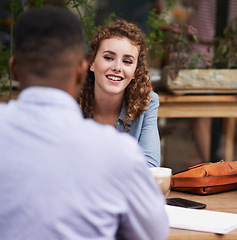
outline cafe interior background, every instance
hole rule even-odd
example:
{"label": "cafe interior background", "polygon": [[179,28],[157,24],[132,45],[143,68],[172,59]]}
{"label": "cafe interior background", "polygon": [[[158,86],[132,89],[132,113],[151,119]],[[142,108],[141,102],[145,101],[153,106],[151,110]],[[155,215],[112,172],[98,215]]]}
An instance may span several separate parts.
{"label": "cafe interior background", "polygon": [[[171,167],[174,173],[196,164],[194,160],[198,156],[198,152],[193,134],[192,124],[191,126],[192,119],[188,118],[160,118],[158,113],[158,124],[161,140],[161,166]],[[182,3],[182,0],[176,0],[170,1],[166,0],[157,0],[160,12],[165,12],[165,18],[166,24],[187,24],[195,9],[189,7],[185,7]],[[160,58],[157,53],[155,58],[153,58],[154,50],[151,50],[151,78],[155,91],[158,92],[167,91],[164,86],[162,80],[162,73],[164,65],[164,55]],[[110,0],[91,0],[86,2],[94,7],[92,8],[99,9],[97,13],[105,12],[106,7]],[[0,14],[0,31],[3,37],[4,30],[2,26],[4,26],[4,22],[5,17],[1,9]],[[233,161],[237,156],[237,131],[235,127],[234,138],[234,152]],[[65,2],[73,2],[71,1],[62,1],[64,0],[57,1],[49,0],[44,2],[53,3],[52,5],[61,5]],[[23,0],[15,0],[16,7],[18,3],[23,6],[25,1]],[[3,51],[1,47],[1,54],[0,65],[3,66]],[[2,9],[4,3],[11,2],[7,0],[1,0],[1,7]],[[1,72],[0,68],[0,80],[7,76]],[[134,1],[130,0],[130,4],[137,4],[141,1]],[[113,1],[117,4],[122,4],[127,1]],[[74,7],[70,9],[78,13]],[[220,157],[221,159],[222,151],[220,147]],[[1,98],[4,94],[2,90],[0,97]],[[222,134],[222,141],[225,137]],[[145,15],[145,9],[142,10]],[[30,2],[38,2],[34,0]],[[200,0],[192,0],[196,2]],[[146,32],[147,36],[150,32]],[[14,89],[14,81],[12,86]],[[169,5],[171,1],[173,4]],[[98,13],[96,17],[100,15]],[[150,22],[152,25],[154,22]]]}

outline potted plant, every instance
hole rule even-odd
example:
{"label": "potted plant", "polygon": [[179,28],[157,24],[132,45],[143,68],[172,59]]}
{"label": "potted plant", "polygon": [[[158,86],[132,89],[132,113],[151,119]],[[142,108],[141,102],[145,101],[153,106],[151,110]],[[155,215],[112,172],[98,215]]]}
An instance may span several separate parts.
{"label": "potted plant", "polygon": [[[225,29],[223,38],[216,38],[213,43],[215,56],[212,62],[203,55],[199,53],[194,55],[190,54],[192,51],[192,42],[198,42],[197,33],[193,27],[184,23],[181,23],[169,25],[163,19],[167,13],[156,14],[152,13],[148,23],[152,29],[149,36],[150,40],[156,48],[155,53],[157,57],[169,55],[169,59],[165,57],[166,61],[166,65],[162,70],[162,85],[174,94],[197,93],[237,93],[237,78],[236,80],[237,69],[233,69],[237,67],[237,20],[232,21]],[[200,69],[200,62],[204,63],[207,69]]]}

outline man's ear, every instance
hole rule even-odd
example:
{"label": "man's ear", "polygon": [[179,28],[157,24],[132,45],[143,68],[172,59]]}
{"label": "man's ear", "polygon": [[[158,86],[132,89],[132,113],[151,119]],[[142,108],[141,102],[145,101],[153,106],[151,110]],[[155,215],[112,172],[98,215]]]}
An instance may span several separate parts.
{"label": "man's ear", "polygon": [[16,71],[16,60],[15,56],[12,56],[9,60],[9,65],[11,74],[13,78],[13,79],[17,81],[18,79],[18,77]]}
{"label": "man's ear", "polygon": [[84,84],[87,74],[88,67],[88,63],[87,60],[83,59],[84,60],[81,60],[77,67],[77,84],[82,86]]}

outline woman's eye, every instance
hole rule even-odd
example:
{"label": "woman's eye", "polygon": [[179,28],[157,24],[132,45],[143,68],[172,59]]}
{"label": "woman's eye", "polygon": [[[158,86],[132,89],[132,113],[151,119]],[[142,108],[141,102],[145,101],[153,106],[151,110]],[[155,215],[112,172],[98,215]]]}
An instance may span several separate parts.
{"label": "woman's eye", "polygon": [[108,56],[104,56],[104,59],[108,60],[112,60],[112,58]]}
{"label": "woman's eye", "polygon": [[126,64],[132,64],[132,61],[130,60],[124,60],[123,62]]}

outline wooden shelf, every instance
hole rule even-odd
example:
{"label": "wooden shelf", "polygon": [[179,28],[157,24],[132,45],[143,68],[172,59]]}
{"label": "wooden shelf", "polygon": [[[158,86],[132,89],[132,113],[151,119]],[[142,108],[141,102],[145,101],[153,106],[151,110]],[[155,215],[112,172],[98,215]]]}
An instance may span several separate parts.
{"label": "wooden shelf", "polygon": [[10,93],[7,93],[3,95],[5,96],[0,96],[0,102],[7,102],[11,99],[15,99],[16,99],[20,91],[18,90],[13,90],[11,96],[11,98],[10,97]]}
{"label": "wooden shelf", "polygon": [[204,117],[232,117],[237,118],[237,95],[195,95],[184,95],[180,96],[174,95],[170,93],[158,92],[160,104],[159,111],[159,117],[168,117],[181,118]]}

